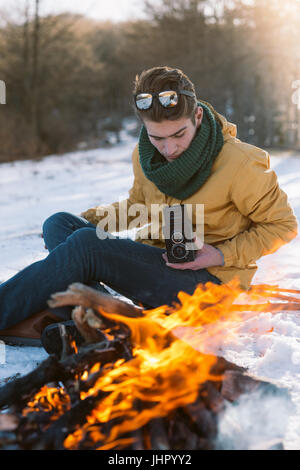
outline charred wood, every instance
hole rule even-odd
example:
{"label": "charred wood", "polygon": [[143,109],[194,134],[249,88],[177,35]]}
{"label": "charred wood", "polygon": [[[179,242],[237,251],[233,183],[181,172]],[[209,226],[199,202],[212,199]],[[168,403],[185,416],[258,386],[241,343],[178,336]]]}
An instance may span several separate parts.
{"label": "charred wood", "polygon": [[64,377],[65,373],[64,369],[54,356],[50,356],[34,370],[26,375],[16,379],[16,380],[5,385],[0,388],[0,408],[14,404],[22,402],[33,393],[39,390],[44,385],[49,382],[54,380],[59,377]]}
{"label": "charred wood", "polygon": [[[181,409],[178,409],[169,420],[168,438],[170,443],[171,449],[178,450],[182,449],[191,450],[200,450],[200,441],[202,441],[202,445],[204,445],[210,449],[214,448],[209,438],[202,439],[198,432],[198,429],[189,422],[183,414]],[[205,430],[202,430],[203,435]]]}
{"label": "charred wood", "polygon": [[197,435],[202,438],[205,438],[210,440],[214,440],[217,434],[217,420],[216,415],[212,411],[207,409],[203,402],[199,400],[194,403],[186,406],[182,409],[178,410],[181,414],[182,419],[188,424],[189,428],[194,430]]}
{"label": "charred wood", "polygon": [[49,450],[57,450],[64,449],[63,443],[68,434],[72,433],[77,427],[79,427],[85,423],[87,417],[97,405],[109,392],[105,392],[100,391],[96,395],[88,397],[75,405],[61,416],[40,436],[39,445],[41,448]]}
{"label": "charred wood", "polygon": [[217,376],[221,375],[226,371],[231,370],[243,372],[246,372],[246,369],[226,360],[225,358],[221,357],[216,357],[216,361],[214,365],[212,367],[210,373]]}
{"label": "charred wood", "polygon": [[232,402],[236,401],[241,395],[247,394],[255,392],[259,392],[263,394],[268,394],[287,395],[286,389],[281,389],[274,383],[257,378],[251,376],[245,373],[242,373],[236,370],[229,370],[224,373],[221,389],[221,393],[224,398],[229,401]]}
{"label": "charred wood", "polygon": [[211,410],[216,414],[220,413],[224,409],[225,405],[225,401],[223,396],[219,391],[221,384],[219,381],[215,382],[207,381],[201,385],[199,390],[199,394],[201,398],[207,409]]}
{"label": "charred wood", "polygon": [[116,360],[120,358],[120,354],[118,350],[114,348],[101,349],[102,345],[96,345],[92,348],[84,348],[78,353],[68,357],[62,361],[58,361],[57,357],[50,356],[44,361],[33,371],[26,375],[19,378],[14,381],[7,384],[0,388],[0,408],[11,405],[21,403],[28,397],[40,389],[44,385],[50,382],[57,381],[65,381],[73,378],[75,373],[81,372],[97,362],[101,362],[102,365]]}

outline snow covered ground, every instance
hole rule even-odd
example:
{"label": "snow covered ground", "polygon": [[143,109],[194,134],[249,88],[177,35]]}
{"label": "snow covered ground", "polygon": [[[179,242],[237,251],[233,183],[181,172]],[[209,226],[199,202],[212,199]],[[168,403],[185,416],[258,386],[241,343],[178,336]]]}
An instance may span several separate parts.
{"label": "snow covered ground", "polygon": [[[40,161],[24,161],[0,165],[0,186],[1,190],[0,205],[1,222],[0,227],[0,282],[4,281],[29,264],[46,256],[43,241],[40,236],[42,223],[50,215],[59,211],[67,211],[77,214],[84,210],[97,204],[106,204],[126,197],[132,182],[131,155],[135,142],[131,137],[124,136],[123,143],[107,149],[80,151],[59,156],[50,156]],[[272,400],[265,404],[270,421],[270,439],[284,431],[284,444],[286,449],[300,449],[300,313],[282,313],[275,314],[268,313],[259,314],[246,319],[241,326],[236,329],[236,334],[225,341],[220,353],[229,360],[248,368],[250,373],[276,381],[279,385],[289,388],[295,408],[290,417],[288,410],[278,411],[277,402]],[[278,284],[282,288],[300,288],[300,236],[289,244],[283,247],[276,253],[263,258],[258,263],[259,269],[252,283]],[[271,164],[277,173],[281,186],[286,192],[299,220],[300,216],[300,153],[273,151],[271,155]],[[27,373],[48,355],[41,348],[13,347],[0,344],[0,385],[8,377]],[[258,436],[253,437],[254,422],[258,422],[260,413],[249,416],[249,409],[242,404],[239,408],[229,410],[222,424],[223,433],[233,433],[234,421],[238,421],[245,437],[242,443],[235,442],[235,448],[256,448]]]}

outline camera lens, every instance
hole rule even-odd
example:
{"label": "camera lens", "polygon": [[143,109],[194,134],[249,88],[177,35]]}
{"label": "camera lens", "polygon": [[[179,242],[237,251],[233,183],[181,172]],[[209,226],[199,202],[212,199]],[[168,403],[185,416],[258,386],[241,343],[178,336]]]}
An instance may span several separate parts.
{"label": "camera lens", "polygon": [[172,255],[177,259],[181,259],[185,258],[187,253],[186,254],[186,249],[184,244],[178,244],[173,246],[171,252],[172,250]]}
{"label": "camera lens", "polygon": [[183,241],[184,239],[183,234],[180,232],[174,232],[171,237],[172,241],[175,243],[179,243]]}

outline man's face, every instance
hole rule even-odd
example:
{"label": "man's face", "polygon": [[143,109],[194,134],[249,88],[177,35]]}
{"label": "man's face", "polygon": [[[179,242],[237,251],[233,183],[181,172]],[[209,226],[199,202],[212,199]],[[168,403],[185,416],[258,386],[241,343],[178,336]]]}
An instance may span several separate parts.
{"label": "man's face", "polygon": [[148,120],[143,120],[148,134],[149,139],[159,152],[165,157],[168,162],[172,162],[182,154],[190,145],[202,121],[203,113],[203,109],[198,106],[195,116],[195,125],[190,118],[185,117],[174,121],[169,120],[165,120],[161,122],[156,122]]}

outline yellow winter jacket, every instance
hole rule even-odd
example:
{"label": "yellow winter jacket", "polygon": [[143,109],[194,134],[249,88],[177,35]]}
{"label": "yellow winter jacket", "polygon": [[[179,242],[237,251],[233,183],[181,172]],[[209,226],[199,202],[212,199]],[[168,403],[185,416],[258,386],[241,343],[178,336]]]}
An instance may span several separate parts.
{"label": "yellow winter jacket", "polygon": [[[211,174],[206,182],[196,193],[184,200],[178,200],[163,193],[145,176],[139,162],[138,145],[134,149],[132,157],[134,182],[126,201],[128,209],[133,204],[145,204],[150,214],[152,204],[204,204],[204,242],[220,249],[224,256],[224,265],[207,268],[209,272],[225,283],[237,278],[242,289],[248,289],[257,269],[256,260],[275,251],[282,245],[291,241],[297,234],[297,220],[284,192],[279,186],[275,172],[270,169],[270,158],[267,152],[259,148],[241,141],[236,136],[236,126],[219,115],[223,125],[224,145],[213,165]],[[160,226],[159,231],[159,239],[148,239],[143,231],[137,232],[135,241],[165,248],[165,243]],[[103,210],[101,216],[97,215],[97,208],[91,208],[81,215],[96,226],[103,218]],[[113,207],[117,212],[117,222],[119,201],[105,207],[108,211]],[[137,214],[127,216],[127,224],[137,218]],[[193,225],[196,232],[196,220],[193,212]],[[100,226],[106,231],[109,224]]]}

